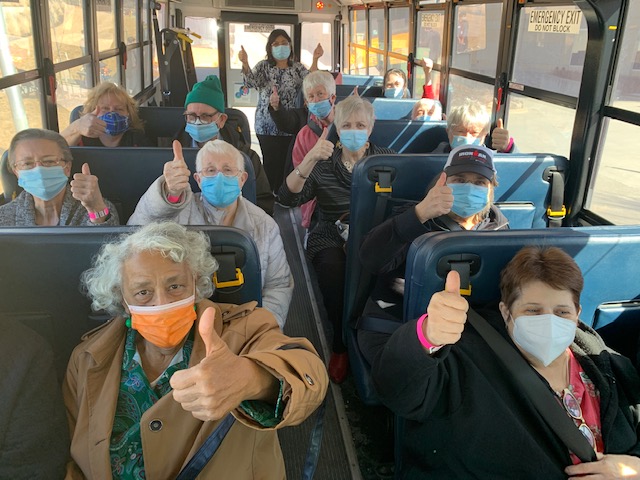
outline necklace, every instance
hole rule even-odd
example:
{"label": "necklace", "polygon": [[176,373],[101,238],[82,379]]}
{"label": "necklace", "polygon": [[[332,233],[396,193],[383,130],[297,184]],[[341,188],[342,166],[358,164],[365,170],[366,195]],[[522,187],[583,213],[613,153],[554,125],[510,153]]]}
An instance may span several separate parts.
{"label": "necklace", "polygon": [[347,171],[352,172],[353,168],[353,164],[351,162],[347,161],[343,161],[343,164],[347,170]]}

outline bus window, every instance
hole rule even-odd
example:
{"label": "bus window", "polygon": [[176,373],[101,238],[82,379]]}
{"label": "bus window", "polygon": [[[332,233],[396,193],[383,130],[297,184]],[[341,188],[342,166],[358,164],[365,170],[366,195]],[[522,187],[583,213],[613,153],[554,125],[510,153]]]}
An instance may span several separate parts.
{"label": "bus window", "polygon": [[301,38],[301,45],[300,62],[306,66],[310,66],[313,61],[313,53],[319,42],[324,50],[324,54],[318,61],[318,70],[333,70],[332,47],[332,25],[328,22],[318,22],[316,23],[306,22],[302,23]]}
{"label": "bus window", "polygon": [[617,70],[615,75],[611,100],[611,105],[623,109],[635,112],[640,114],[640,101],[638,101],[638,94],[640,91],[640,3],[636,2],[629,3],[627,16],[625,34],[622,38]]}
{"label": "bus window", "polygon": [[491,112],[493,104],[493,85],[483,83],[465,78],[451,73],[449,76],[447,113],[454,107],[463,103],[468,99],[475,99],[484,105]]}
{"label": "bus window", "polygon": [[385,71],[384,62],[384,52],[385,44],[384,40],[385,32],[384,8],[369,9],[369,52],[368,75],[384,75]]}
{"label": "bus window", "polygon": [[452,67],[488,76],[494,79],[496,72],[498,47],[503,4],[499,4],[489,4],[462,6],[457,6],[455,10],[455,19],[452,58]]}
{"label": "bus window", "polygon": [[572,6],[560,6],[551,8],[527,7],[521,9],[512,81],[521,84],[574,97],[578,96],[581,81],[587,38],[587,27],[580,8]]}
{"label": "bus window", "polygon": [[573,129],[575,113],[574,109],[561,106],[517,94],[512,92],[509,96],[507,101],[508,121],[508,130],[517,143],[518,149],[523,152],[550,152],[569,157],[571,137]]}
{"label": "bus window", "polygon": [[126,87],[127,91],[132,97],[138,94],[142,90],[141,65],[141,47],[137,47],[127,50],[127,62],[125,71],[126,79]]}
{"label": "bus window", "polygon": [[[435,66],[442,63],[442,47],[444,31],[444,11],[427,10],[417,12],[416,47],[416,59],[429,58],[433,61]],[[418,67],[414,67],[414,81],[413,85],[414,89],[413,96],[418,97],[422,96],[425,79],[423,68]],[[436,98],[439,98],[440,88],[440,73],[434,68],[431,73],[431,78]]]}
{"label": "bus window", "polygon": [[349,74],[363,75],[367,74],[367,68],[366,47],[367,43],[366,20],[366,10],[362,9],[354,9],[349,12],[350,20],[350,38],[349,61]]}
{"label": "bus window", "polygon": [[640,172],[635,158],[630,156],[631,142],[639,136],[640,130],[638,126],[607,118],[604,125],[602,137],[605,141],[601,145],[600,160],[594,172],[591,188],[591,195],[586,204],[586,208],[616,224],[638,225],[637,211],[640,206],[640,197],[638,193],[638,187],[640,180]]}
{"label": "bus window", "polygon": [[5,112],[11,112],[11,115],[3,114],[0,118],[0,153],[8,148],[12,137],[19,131],[28,128],[43,128],[41,113],[43,107],[43,91],[41,79],[32,81],[9,87],[1,91],[0,96],[0,111]]}
{"label": "bus window", "polygon": [[409,18],[409,7],[401,7],[399,8],[389,8],[389,42],[388,49],[389,53],[393,53],[401,55],[408,56],[409,52],[409,27],[410,23]]}
{"label": "bus window", "polygon": [[123,36],[126,45],[131,45],[139,42],[138,31],[138,16],[139,18],[138,4],[138,0],[123,0],[123,12],[124,32]]}
{"label": "bus window", "polygon": [[[219,76],[218,40],[217,35],[218,28],[216,19],[212,18],[208,18],[185,16],[185,27],[194,33],[200,36],[201,38],[193,36],[189,37],[194,41],[191,45],[198,83],[210,75],[214,75]],[[257,58],[254,58],[254,63],[250,65],[253,67],[257,62]]]}
{"label": "bus window", "polygon": [[84,2],[78,2],[70,0],[51,0],[49,3],[49,14],[53,56],[54,63],[59,63],[78,58],[87,55],[87,49],[85,35],[85,21]]}
{"label": "bus window", "polygon": [[96,2],[96,10],[97,24],[101,27],[96,30],[99,51],[102,52],[116,48],[116,2]]}
{"label": "bus window", "polygon": [[58,122],[61,131],[69,125],[69,117],[70,113],[76,106],[84,104],[89,91],[93,85],[90,63],[56,73],[56,79],[57,87],[56,91]]}
{"label": "bus window", "polygon": [[19,72],[36,69],[36,57],[34,47],[34,40],[32,31],[30,2],[26,0],[21,0],[15,3],[0,2],[0,15],[2,19],[0,26],[0,50],[2,57],[2,68],[0,68],[0,79]]}

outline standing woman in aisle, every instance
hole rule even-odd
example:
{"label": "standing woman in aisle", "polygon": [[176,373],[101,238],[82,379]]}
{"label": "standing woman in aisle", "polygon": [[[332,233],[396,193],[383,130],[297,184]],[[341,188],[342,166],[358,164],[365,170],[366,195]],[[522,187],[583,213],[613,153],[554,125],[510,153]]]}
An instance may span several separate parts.
{"label": "standing woman in aisle", "polygon": [[309,70],[302,64],[294,61],[291,37],[283,29],[275,29],[270,33],[266,45],[266,60],[262,60],[252,70],[248,62],[248,55],[242,46],[239,54],[245,86],[259,89],[259,97],[255,120],[255,129],[262,151],[264,168],[272,190],[277,191],[283,180],[284,167],[291,136],[279,130],[271,118],[268,109],[271,94],[275,91],[278,95],[283,108],[294,108],[304,77],[311,71],[317,70],[317,61],[323,54],[323,48],[319,43],[313,53],[313,61]]}

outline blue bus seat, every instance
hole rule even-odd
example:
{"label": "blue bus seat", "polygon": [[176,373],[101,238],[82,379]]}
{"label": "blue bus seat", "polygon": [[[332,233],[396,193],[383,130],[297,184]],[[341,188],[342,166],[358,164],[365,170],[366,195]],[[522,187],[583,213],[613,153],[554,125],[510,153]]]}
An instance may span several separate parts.
{"label": "blue bus seat", "polygon": [[[363,98],[371,102],[374,108],[374,112],[376,121],[383,120],[398,120],[402,119],[407,120],[411,119],[412,110],[414,106],[420,99],[405,98],[391,99],[393,98],[375,97],[369,96]],[[338,103],[346,97],[337,97],[336,103]],[[446,122],[443,123],[446,127]],[[436,102],[440,103],[437,99]]]}
{"label": "blue bus seat", "polygon": [[[364,97],[383,97],[383,87],[380,85],[357,85],[358,91],[359,96]],[[336,85],[336,97],[346,97],[352,94],[356,85],[340,84],[342,85]]]}
{"label": "blue bus seat", "polygon": [[383,85],[383,76],[366,75],[362,75],[342,74],[342,84],[351,86],[352,90],[356,85],[374,85],[379,86]]}
{"label": "blue bus seat", "polygon": [[[460,255],[471,255],[470,277],[471,293],[468,299],[472,306],[483,306],[499,300],[499,274],[508,261],[525,245],[552,246],[560,247],[573,257],[583,273],[585,284],[581,299],[582,310],[581,320],[591,326],[598,328],[614,323],[625,309],[613,309],[603,304],[640,300],[640,287],[638,267],[640,263],[640,226],[599,226],[595,227],[567,227],[556,229],[515,230],[491,232],[452,232],[427,234],[414,241],[408,255],[406,273],[404,315],[405,320],[418,317],[424,312],[432,294],[442,289],[450,261],[466,262]],[[615,272],[616,282],[611,281],[611,272]],[[639,311],[636,305],[634,311]]]}
{"label": "blue bus seat", "polygon": [[[173,139],[177,133],[181,131],[185,124],[185,120],[183,116],[186,109],[179,107],[140,106],[138,110],[140,117],[144,124],[145,134],[152,140],[154,140],[160,144],[163,143],[167,144],[167,139]],[[228,117],[227,121],[234,125],[243,136],[245,143],[251,145],[251,135],[249,122],[245,114],[240,110],[233,108],[225,108],[225,112]],[[81,105],[74,108],[70,114],[70,122],[77,120],[80,116],[83,106]]]}
{"label": "blue bus seat", "polygon": [[[0,288],[3,292],[0,304],[0,319],[18,319],[37,331],[51,343],[55,353],[56,365],[60,378],[64,373],[69,355],[84,333],[107,319],[108,315],[91,312],[89,300],[79,290],[79,275],[91,266],[91,260],[102,244],[113,239],[119,234],[131,231],[134,227],[116,227],[76,227],[0,228],[0,262],[2,269],[0,276]],[[261,304],[261,275],[258,251],[252,239],[246,232],[231,227],[208,226],[187,228],[203,231],[210,237],[213,255],[224,261],[223,257],[233,256],[244,277],[243,285],[216,289],[212,300],[225,303],[242,303],[254,300]]]}
{"label": "blue bus seat", "polygon": [[427,153],[432,152],[442,141],[448,141],[446,130],[446,122],[428,122],[404,120],[376,120],[371,134],[369,139],[373,144],[384,147],[390,148],[399,153]]}
{"label": "blue bus seat", "polygon": [[[139,200],[149,187],[163,172],[163,165],[173,158],[173,152],[171,148],[152,148],[130,147],[114,148],[92,147],[72,147],[73,161],[72,173],[80,172],[83,164],[88,163],[92,174],[98,177],[100,189],[104,197],[112,201],[118,207],[121,223],[125,223],[134,211]],[[251,160],[243,153],[248,179],[243,187],[242,193],[245,198],[255,204],[256,200],[256,190],[255,175]],[[198,149],[190,148],[184,148],[183,153],[186,162],[191,172],[195,172],[195,160]],[[192,174],[190,178],[191,187],[194,192],[199,192],[199,188]]]}
{"label": "blue bus seat", "polygon": [[[367,157],[356,165],[352,178],[349,237],[348,241],[343,322],[343,333],[348,348],[351,368],[360,397],[365,404],[374,405],[379,403],[370,381],[370,367],[360,353],[357,343],[354,325],[361,313],[373,285],[373,276],[368,272],[364,271],[358,255],[364,236],[375,226],[390,216],[394,207],[409,201],[418,202],[425,196],[428,184],[442,171],[447,158],[446,154],[425,155],[378,155]],[[568,168],[566,158],[552,155],[521,155],[497,154],[494,161],[500,183],[495,192],[495,199],[510,223],[512,229],[546,228],[546,208],[550,194],[550,183],[544,179],[545,172],[554,169],[565,172]],[[380,172],[390,172],[392,192],[388,193],[376,193],[375,186],[380,177]],[[380,214],[376,214],[376,204],[381,196],[389,196]]]}

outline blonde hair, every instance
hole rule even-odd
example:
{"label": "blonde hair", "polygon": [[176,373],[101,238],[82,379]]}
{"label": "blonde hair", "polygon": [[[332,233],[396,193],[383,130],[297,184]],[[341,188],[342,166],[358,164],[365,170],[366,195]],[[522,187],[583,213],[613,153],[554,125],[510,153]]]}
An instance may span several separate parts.
{"label": "blonde hair", "polygon": [[85,115],[94,112],[100,99],[106,95],[112,95],[125,104],[131,129],[138,130],[143,130],[143,123],[138,114],[138,104],[126,91],[123,87],[109,82],[99,84],[91,89],[83,108],[81,115]]}

